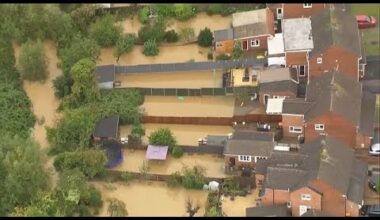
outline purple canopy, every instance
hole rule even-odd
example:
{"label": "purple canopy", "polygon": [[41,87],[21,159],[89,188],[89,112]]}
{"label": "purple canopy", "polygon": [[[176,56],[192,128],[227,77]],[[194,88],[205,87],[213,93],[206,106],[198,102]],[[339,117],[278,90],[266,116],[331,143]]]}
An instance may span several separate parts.
{"label": "purple canopy", "polygon": [[152,145],[148,145],[148,146],[146,154],[146,159],[151,160],[166,160],[167,153],[168,149],[168,146],[162,146]]}

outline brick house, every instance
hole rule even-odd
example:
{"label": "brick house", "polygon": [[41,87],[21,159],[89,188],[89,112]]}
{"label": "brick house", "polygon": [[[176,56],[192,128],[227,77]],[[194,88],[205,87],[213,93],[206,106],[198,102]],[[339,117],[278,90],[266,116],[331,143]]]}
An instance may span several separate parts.
{"label": "brick house", "polygon": [[347,75],[358,82],[359,76],[363,77],[365,69],[365,60],[361,60],[365,55],[361,43],[361,38],[356,19],[353,15],[334,8],[329,8],[318,13],[311,17],[312,32],[314,47],[308,56],[309,80],[311,80],[320,76],[327,72],[335,70]]}
{"label": "brick house", "polygon": [[231,138],[227,142],[224,149],[225,165],[226,171],[239,169],[246,168],[254,168],[258,160],[264,159],[268,158],[271,152],[273,151],[275,142],[274,141],[274,132],[261,132],[249,130],[250,131],[243,130],[239,130],[234,132]]}
{"label": "brick house", "polygon": [[355,159],[354,151],[346,146],[344,143],[329,137],[321,137],[312,142],[302,145],[300,152],[273,152],[270,158],[264,161],[259,161],[257,165],[256,178],[258,182],[263,181],[262,186],[264,194],[260,195],[264,206],[286,204],[291,211],[293,216],[301,216],[309,210],[318,210],[330,216],[358,216],[360,208],[363,204],[364,190],[366,186],[366,180],[367,166],[365,163]]}
{"label": "brick house", "polygon": [[292,99],[291,98],[283,100],[282,120],[283,136],[286,137],[293,137],[304,136],[304,115],[311,107],[313,103],[307,102],[303,99],[302,98],[298,98]]}
{"label": "brick house", "polygon": [[241,42],[241,47],[243,51],[253,50],[256,51],[266,51],[268,47],[267,44],[267,38],[272,36],[273,38],[275,32],[274,29],[274,20],[273,13],[267,8],[265,9],[255,10],[251,11],[235,13],[232,16],[233,37],[235,41]]}
{"label": "brick house", "polygon": [[214,36],[213,40],[213,44],[215,52],[220,53],[230,53],[233,51],[234,43],[233,29],[231,27],[230,29],[226,29],[214,31],[213,36]]}
{"label": "brick house", "polygon": [[97,123],[94,131],[92,135],[93,138],[95,142],[106,140],[114,140],[119,141],[119,116],[111,116],[101,120]]}

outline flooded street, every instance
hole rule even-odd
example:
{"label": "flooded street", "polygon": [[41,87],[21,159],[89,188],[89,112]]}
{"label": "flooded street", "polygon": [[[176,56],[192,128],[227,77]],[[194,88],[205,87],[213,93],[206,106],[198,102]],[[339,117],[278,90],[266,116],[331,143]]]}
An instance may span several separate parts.
{"label": "flooded street", "polygon": [[[148,173],[161,174],[169,174],[173,173],[177,171],[181,171],[184,166],[193,167],[197,165],[201,166],[205,168],[205,176],[210,177],[224,177],[228,176],[224,172],[224,158],[216,155],[207,154],[199,155],[201,154],[194,155],[190,155],[186,153],[180,158],[174,158],[169,155],[165,161],[149,161],[149,169]],[[114,170],[140,172],[139,168],[144,163],[146,150],[137,150],[123,149],[124,157],[124,161],[113,169]]]}
{"label": "flooded street", "polygon": [[[226,135],[233,132],[233,128],[230,126],[220,126],[198,125],[191,125],[169,124],[152,124],[146,123],[148,124],[143,124],[145,131],[145,135],[143,138],[143,143],[148,143],[148,138],[151,133],[161,128],[169,128],[173,134],[177,141],[177,145],[194,146],[198,146],[198,139],[205,137],[208,135]],[[131,126],[120,126],[120,133],[121,137],[126,137],[131,131]]]}
{"label": "flooded street", "polygon": [[172,188],[174,189],[168,188],[166,182],[158,182],[146,181],[140,182],[136,180],[128,184],[121,182],[117,182],[113,185],[117,186],[115,190],[108,190],[105,182],[93,182],[94,186],[102,192],[103,205],[99,216],[110,216],[107,212],[108,205],[107,198],[116,198],[124,202],[129,215],[127,216],[188,216],[186,212],[185,205],[186,200],[189,198],[200,205],[200,209],[195,216],[204,216],[205,205],[207,198],[207,192],[199,190],[189,190],[182,187]]}
{"label": "flooded street", "polygon": [[184,97],[184,100],[181,100],[176,97],[172,96],[145,96],[145,100],[142,106],[145,110],[146,114],[150,116],[162,116],[185,117],[232,117],[234,109],[234,97],[230,96],[201,96],[203,97],[188,96]]}
{"label": "flooded street", "polygon": [[[49,147],[46,137],[46,133],[45,126],[53,126],[54,122],[58,119],[59,115],[56,111],[59,104],[59,100],[55,97],[54,92],[52,80],[59,76],[63,71],[57,68],[58,57],[56,55],[56,47],[52,41],[45,41],[44,44],[45,52],[48,59],[48,70],[49,74],[47,79],[45,83],[24,81],[23,87],[31,101],[32,105],[32,112],[37,116],[37,121],[34,127],[33,134],[36,140],[40,145],[43,151],[47,151],[48,145]],[[46,167],[52,175],[54,184],[58,178],[53,166],[53,158],[46,158],[47,162]],[[20,45],[14,45],[16,59],[19,55],[20,51]],[[45,122],[39,125],[38,121]]]}
{"label": "flooded street", "polygon": [[235,197],[235,201],[231,201],[229,197],[224,197],[223,201],[222,202],[222,207],[223,211],[227,216],[232,217],[234,216],[239,217],[245,217],[246,215],[246,208],[250,207],[254,207],[256,205],[256,201],[255,201],[258,197],[258,193],[259,191],[260,190],[256,189],[251,191],[251,193],[244,197],[239,197],[241,196]]}
{"label": "flooded street", "polygon": [[193,71],[181,72],[159,73],[151,73],[125,74],[120,74],[116,75],[116,80],[121,82],[121,87],[131,87],[154,88],[218,88],[222,88],[223,84],[223,73],[220,69],[214,72],[211,70],[209,71]]}

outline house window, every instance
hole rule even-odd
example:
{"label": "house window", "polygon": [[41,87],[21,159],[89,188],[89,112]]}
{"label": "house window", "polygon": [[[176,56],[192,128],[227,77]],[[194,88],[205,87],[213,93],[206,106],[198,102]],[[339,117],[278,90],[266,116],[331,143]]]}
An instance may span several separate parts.
{"label": "house window", "polygon": [[324,129],[324,124],[315,124],[315,130],[319,130],[323,131]]}
{"label": "house window", "polygon": [[277,19],[282,19],[282,8],[277,8]]}
{"label": "house window", "polygon": [[251,162],[251,156],[245,155],[239,155],[239,161],[242,162]]}
{"label": "house window", "polygon": [[302,127],[298,126],[289,126],[289,132],[292,133],[302,133]]}
{"label": "house window", "polygon": [[222,43],[218,43],[217,42],[216,47],[222,47],[224,45]]}
{"label": "house window", "polygon": [[305,66],[304,65],[300,65],[298,68],[298,69],[299,76],[303,76],[301,77],[305,76]]}
{"label": "house window", "polygon": [[318,57],[317,60],[317,64],[322,64],[322,57]]}
{"label": "house window", "polygon": [[311,199],[311,195],[309,194],[301,194],[301,200],[308,201],[312,200]]}
{"label": "house window", "polygon": [[304,3],[303,6],[303,8],[312,8],[312,3]]}
{"label": "house window", "polygon": [[260,40],[256,39],[255,40],[251,40],[251,47],[259,47],[260,45]]}

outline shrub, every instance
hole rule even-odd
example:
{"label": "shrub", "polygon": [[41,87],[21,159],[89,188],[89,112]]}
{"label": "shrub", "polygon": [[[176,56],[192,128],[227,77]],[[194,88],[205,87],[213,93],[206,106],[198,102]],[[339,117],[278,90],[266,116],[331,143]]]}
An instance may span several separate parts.
{"label": "shrub", "polygon": [[196,8],[195,8],[189,4],[174,4],[174,12],[175,16],[178,20],[183,21],[187,20],[192,17],[196,14]]}
{"label": "shrub", "polygon": [[224,4],[209,4],[207,8],[206,9],[206,13],[209,15],[217,14],[221,14],[225,8],[223,5]]}
{"label": "shrub", "polygon": [[175,12],[174,10],[175,8],[173,4],[157,4],[155,5],[154,6],[155,10],[159,16],[168,17],[173,17],[175,16]]}
{"label": "shrub", "polygon": [[159,49],[158,48],[155,40],[149,40],[144,43],[143,54],[147,56],[154,56],[158,55],[159,51]]}
{"label": "shrub", "polygon": [[146,24],[149,20],[150,11],[150,7],[148,6],[144,6],[143,8],[139,10],[138,17],[139,21],[143,24]]}
{"label": "shrub", "polygon": [[149,139],[149,143],[155,145],[159,145],[168,146],[169,148],[170,153],[175,146],[176,146],[176,140],[172,133],[170,129],[166,128],[161,128],[157,130],[153,132],[152,132],[148,138]]}
{"label": "shrub", "polygon": [[124,181],[128,182],[132,180],[133,178],[133,177],[132,173],[128,172],[129,171],[125,171],[121,173],[121,179]]}
{"label": "shrub", "polygon": [[92,38],[96,40],[99,45],[105,47],[114,46],[119,38],[122,32],[122,27],[120,26],[116,26],[114,23],[115,21],[113,17],[109,15],[107,15],[101,18],[100,18],[94,23],[90,26],[90,35]]}
{"label": "shrub", "polygon": [[169,30],[171,31],[167,31],[165,34],[165,37],[164,37],[167,42],[177,42],[179,39],[179,35],[173,30]]}
{"label": "shrub", "polygon": [[185,167],[183,172],[184,174],[183,178],[182,179],[182,184],[185,188],[192,189],[202,189],[204,184],[206,183],[206,181],[204,175],[204,170],[202,167],[196,166],[191,169]]}
{"label": "shrub", "polygon": [[180,158],[183,154],[183,149],[181,147],[177,146],[175,146],[172,151],[172,153],[173,157],[178,158]]}
{"label": "shrub", "polygon": [[221,15],[224,16],[228,16],[238,11],[237,10],[235,7],[223,7],[225,8],[221,11]]}
{"label": "shrub", "polygon": [[138,33],[138,37],[141,42],[145,42],[149,40],[154,40],[158,43],[162,42],[165,36],[165,32],[166,26],[165,22],[163,21],[164,20],[156,22],[154,25],[146,25],[141,28]]}
{"label": "shrub", "polygon": [[166,181],[169,187],[176,187],[182,184],[182,177],[180,173],[181,172],[176,171],[176,172],[171,174],[168,178],[167,181]]}
{"label": "shrub", "polygon": [[221,211],[219,211],[216,207],[212,207],[206,212],[205,216],[208,217],[223,217],[223,215]]}
{"label": "shrub", "polygon": [[101,194],[95,187],[91,186],[89,188],[89,192],[88,197],[84,199],[84,201],[87,205],[91,207],[100,208],[102,206],[103,202],[101,198]]}
{"label": "shrub", "polygon": [[216,59],[217,60],[230,60],[231,58],[229,55],[225,54],[221,54],[217,56]]}
{"label": "shrub", "polygon": [[185,28],[184,28],[180,30],[180,36],[183,40],[188,41],[192,40],[195,36],[194,29],[189,27]]}
{"label": "shrub", "polygon": [[198,36],[198,42],[199,46],[206,47],[212,46],[213,36],[213,35],[210,29],[208,28],[203,29],[205,30],[201,30]]}
{"label": "shrub", "polygon": [[235,43],[232,53],[232,58],[235,59],[239,59],[241,56],[243,52],[241,46],[241,44],[237,42],[238,43]]}
{"label": "shrub", "polygon": [[212,52],[208,52],[207,58],[209,59],[207,60],[213,60],[213,53]]}

